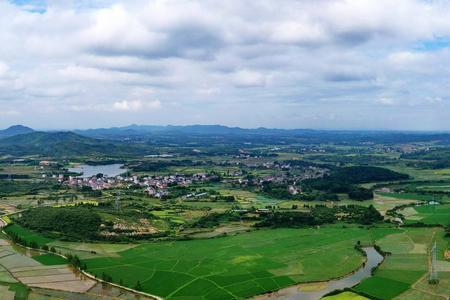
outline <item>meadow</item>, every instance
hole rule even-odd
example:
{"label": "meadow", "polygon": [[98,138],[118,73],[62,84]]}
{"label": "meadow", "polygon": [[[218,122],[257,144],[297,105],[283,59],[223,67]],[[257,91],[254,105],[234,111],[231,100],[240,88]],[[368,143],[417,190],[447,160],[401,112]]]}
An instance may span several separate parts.
{"label": "meadow", "polygon": [[286,229],[260,230],[227,237],[199,240],[152,243],[147,243],[119,253],[117,257],[107,257],[87,259],[83,260],[89,272],[101,278],[105,274],[112,277],[113,282],[120,282],[129,287],[140,287],[143,291],[169,299],[240,299],[289,286],[295,283],[330,279],[344,275],[358,268],[364,260],[363,256],[353,247],[357,241],[369,244],[374,240],[398,231],[392,228],[368,228],[351,227],[343,229],[340,224],[316,229]]}

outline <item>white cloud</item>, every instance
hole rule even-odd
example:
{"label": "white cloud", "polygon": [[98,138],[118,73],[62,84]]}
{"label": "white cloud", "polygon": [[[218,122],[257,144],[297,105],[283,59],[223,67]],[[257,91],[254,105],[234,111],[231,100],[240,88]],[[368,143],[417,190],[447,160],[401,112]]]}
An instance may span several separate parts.
{"label": "white cloud", "polygon": [[376,100],[377,103],[384,105],[391,106],[395,104],[395,100],[391,98],[387,97],[381,97]]}
{"label": "white cloud", "polygon": [[[7,1],[0,2],[0,99],[4,111],[14,111],[25,101],[35,107],[48,108],[46,118],[35,122],[61,118],[60,124],[82,118],[84,124],[123,122],[136,123],[139,114],[158,109],[158,123],[224,123],[232,125],[252,126],[325,127],[366,125],[362,120],[380,110],[392,110],[400,113],[415,105],[431,107],[438,105],[450,114],[450,91],[446,88],[450,79],[450,49],[445,44],[437,49],[427,46],[426,41],[450,39],[450,2],[438,0],[307,0],[303,1],[287,0],[273,1],[243,0],[214,1],[163,0],[102,1],[51,1],[46,5],[17,6]],[[383,111],[378,119],[379,127],[388,126],[393,118]],[[309,116],[339,115],[339,121],[326,117],[323,124]],[[246,115],[256,104],[260,115]],[[289,117],[300,106],[302,111],[297,118]],[[32,117],[32,111],[21,114],[26,121]],[[221,113],[225,109],[233,110],[233,116]],[[85,113],[90,111],[103,113],[95,117]],[[124,118],[109,118],[108,114],[120,114]],[[9,125],[2,118],[0,125]]]}
{"label": "white cloud", "polygon": [[155,100],[146,102],[139,100],[125,100],[121,101],[118,101],[113,103],[112,108],[113,111],[125,111],[125,112],[129,111],[134,112],[142,110],[153,109],[157,109],[161,107],[161,103],[159,100]]}
{"label": "white cloud", "polygon": [[145,101],[139,100],[123,100],[121,101],[116,101],[110,104],[106,103],[92,103],[87,105],[75,104],[69,104],[67,107],[69,111],[78,112],[143,112],[150,111],[158,109],[162,107],[161,102],[158,100]]}
{"label": "white cloud", "polygon": [[132,101],[124,101],[115,102],[113,105],[113,110],[122,111],[137,111],[141,109],[143,105],[141,101],[136,100]]}
{"label": "white cloud", "polygon": [[267,78],[262,74],[258,72],[250,70],[240,70],[233,74],[233,81],[236,87],[257,87],[264,86],[266,83]]}
{"label": "white cloud", "polygon": [[9,68],[6,63],[4,63],[0,61],[0,78],[1,78],[7,75],[8,70]]}

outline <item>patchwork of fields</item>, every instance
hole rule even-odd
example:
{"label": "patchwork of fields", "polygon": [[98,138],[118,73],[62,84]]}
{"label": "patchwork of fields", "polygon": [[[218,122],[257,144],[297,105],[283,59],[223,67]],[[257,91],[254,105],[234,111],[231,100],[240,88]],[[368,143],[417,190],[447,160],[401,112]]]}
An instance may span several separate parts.
{"label": "patchwork of fields", "polygon": [[[365,280],[354,288],[355,291],[379,299],[426,299],[431,296],[429,299],[446,299],[450,291],[450,263],[444,260],[442,255],[443,251],[447,246],[447,242],[444,238],[444,234],[442,230],[429,228],[409,228],[400,233],[388,235],[377,242],[382,249],[390,253],[372,277]],[[428,284],[429,258],[430,245],[434,239],[437,241],[439,250],[438,265],[442,266],[439,270],[440,281],[438,285],[432,286]]]}
{"label": "patchwork of fields", "polygon": [[144,244],[119,253],[119,257],[107,257],[83,260],[87,265],[88,271],[100,277],[104,274],[111,276],[114,282],[121,282],[128,287],[135,287],[138,281],[143,291],[169,299],[217,299],[244,298],[269,291],[276,290],[300,282],[324,280],[344,275],[356,269],[365,259],[353,247],[358,240],[367,243],[399,230],[391,228],[375,228],[371,229],[354,227],[344,229],[340,226],[331,226],[318,229],[289,229],[261,230],[229,237],[201,240],[154,243]]}
{"label": "patchwork of fields", "polygon": [[421,222],[427,224],[438,224],[445,225],[450,224],[450,204],[444,204],[440,205],[424,205],[412,207],[409,207],[400,212],[405,215],[407,224],[410,223]]}
{"label": "patchwork of fields", "polygon": [[[24,254],[20,253],[10,245],[3,243],[0,247],[0,264],[7,273],[11,282],[15,282],[19,281],[29,286],[34,287],[56,289],[79,293],[87,291],[95,285],[95,281],[89,279],[84,277],[82,278],[75,272],[65,264],[65,261],[54,255],[46,255],[42,258],[38,256],[34,259]],[[5,277],[6,272],[2,272],[2,276]],[[2,282],[8,282],[6,277]]]}
{"label": "patchwork of fields", "polygon": [[[49,239],[17,225],[11,225],[6,230],[18,233],[28,241],[35,241],[40,244],[52,245],[63,251],[68,250],[79,255],[86,264],[89,272],[100,278],[105,275],[111,276],[114,282],[133,288],[139,283],[143,291],[170,299],[240,299],[290,286],[296,283],[330,279],[344,275],[357,268],[364,259],[353,247],[358,240],[365,244],[376,243],[385,251],[390,253],[372,278],[365,280],[354,288],[354,292],[380,299],[444,299],[450,285],[450,262],[445,260],[443,253],[448,247],[449,239],[444,237],[443,229],[436,228],[410,228],[376,227],[370,228],[353,226],[345,227],[341,225],[327,226],[321,228],[260,230],[226,237],[185,241],[147,243],[138,245],[134,244],[80,243],[65,242]],[[28,260],[41,266],[35,271],[31,265],[22,270],[19,265],[13,270],[18,277],[31,273],[48,276],[59,274],[60,258],[50,255],[41,255]],[[438,242],[438,266],[440,281],[438,285],[432,286],[427,283],[429,268],[429,250],[433,240]],[[428,206],[421,206],[423,213],[427,213]],[[28,282],[26,277],[21,279],[32,285],[36,282]],[[10,281],[15,283],[15,278],[9,277]],[[9,276],[7,272],[0,275]]]}

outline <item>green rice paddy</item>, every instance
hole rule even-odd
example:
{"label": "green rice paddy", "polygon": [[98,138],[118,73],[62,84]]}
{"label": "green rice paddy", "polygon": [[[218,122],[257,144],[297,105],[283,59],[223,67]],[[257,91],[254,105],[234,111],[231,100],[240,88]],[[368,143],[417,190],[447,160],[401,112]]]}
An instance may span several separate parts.
{"label": "green rice paddy", "polygon": [[143,291],[169,299],[240,299],[289,286],[295,283],[330,279],[344,275],[358,268],[364,259],[353,247],[358,240],[369,244],[373,239],[398,231],[391,228],[377,228],[371,229],[352,227],[344,229],[340,226],[331,226],[318,229],[288,229],[262,230],[221,238],[186,241],[149,243],[118,253],[118,257],[106,257],[83,260],[89,272],[101,277],[103,273],[111,276],[114,282],[121,282],[128,287],[135,287],[138,281]]}
{"label": "green rice paddy", "polygon": [[421,222],[427,224],[440,224],[445,226],[450,224],[450,204],[444,204],[440,205],[425,205],[417,206],[413,207],[413,210],[409,210],[409,212],[406,218],[406,223],[412,223]]}
{"label": "green rice paddy", "polygon": [[[443,230],[435,228],[408,228],[399,233],[388,235],[376,242],[383,250],[391,253],[380,266],[373,276],[365,280],[355,287],[353,290],[364,295],[377,299],[392,299],[401,295],[408,295],[413,294],[413,285],[420,280],[426,280],[429,268],[428,259],[431,244],[436,240],[438,244],[438,263],[446,263],[442,257],[443,250],[447,248],[447,241],[444,239]],[[450,284],[450,280],[441,280],[437,287],[444,288]],[[441,272],[440,276],[446,276],[450,277],[450,268],[445,272]],[[430,289],[428,282],[422,290]],[[436,299],[440,299],[438,295]]]}
{"label": "green rice paddy", "polygon": [[41,255],[33,256],[32,258],[44,265],[60,265],[67,264],[67,260],[64,258],[60,256],[53,254],[45,254]]}
{"label": "green rice paddy", "polygon": [[5,228],[5,232],[8,233],[14,233],[18,235],[24,240],[28,243],[32,242],[36,242],[39,246],[42,246],[53,241],[53,240],[44,236],[40,234],[27,229],[17,224],[11,224]]}
{"label": "green rice paddy", "polygon": [[[436,239],[438,246],[438,264],[441,281],[434,289],[444,294],[446,286],[450,285],[450,262],[444,260],[443,253],[448,247],[449,239],[445,237],[443,228],[394,228],[387,225],[370,228],[347,225],[336,225],[319,228],[258,230],[226,237],[183,241],[145,243],[141,245],[89,243],[72,243],[53,240],[14,224],[6,228],[17,233],[28,241],[35,241],[40,244],[54,245],[63,249],[72,249],[74,253],[88,253],[80,256],[87,267],[87,271],[101,278],[104,273],[112,277],[112,281],[135,289],[138,281],[143,291],[169,299],[241,299],[286,287],[296,283],[326,280],[344,275],[356,269],[363,262],[363,257],[353,247],[358,240],[365,244],[377,244],[385,251],[390,253],[372,277],[365,280],[352,289],[358,294],[379,299],[408,299],[408,295],[420,300],[421,291],[431,289],[426,280],[429,269],[428,260],[430,246]],[[414,207],[425,217],[430,219],[430,224],[443,216],[448,217],[448,205]],[[63,264],[67,262],[58,256],[46,254],[32,257],[43,265]],[[422,285],[420,290],[415,290],[414,285]],[[440,212],[436,214],[438,207]]]}

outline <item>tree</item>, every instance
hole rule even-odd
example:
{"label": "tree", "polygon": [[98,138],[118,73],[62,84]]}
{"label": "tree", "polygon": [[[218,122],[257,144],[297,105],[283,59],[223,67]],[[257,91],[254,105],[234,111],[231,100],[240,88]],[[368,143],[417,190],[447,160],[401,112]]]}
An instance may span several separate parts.
{"label": "tree", "polygon": [[371,189],[367,189],[360,187],[354,187],[352,186],[349,191],[348,194],[349,198],[351,199],[360,201],[373,199],[373,192]]}

